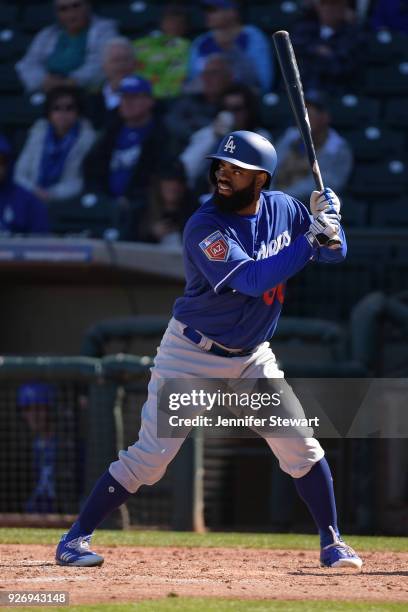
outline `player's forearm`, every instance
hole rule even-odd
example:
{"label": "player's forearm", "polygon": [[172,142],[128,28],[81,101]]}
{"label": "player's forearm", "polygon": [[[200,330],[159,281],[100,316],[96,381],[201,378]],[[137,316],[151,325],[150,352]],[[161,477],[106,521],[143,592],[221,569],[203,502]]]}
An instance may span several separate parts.
{"label": "player's forearm", "polygon": [[250,261],[242,267],[230,281],[229,286],[243,294],[255,297],[261,296],[267,290],[285,281],[302,269],[316,251],[311,246],[303,235],[297,238],[290,246],[281,251],[277,254],[258,261]]}
{"label": "player's forearm", "polygon": [[345,234],[343,228],[340,227],[339,234],[340,239],[341,237],[342,243],[341,248],[337,249],[331,249],[324,247],[320,247],[314,257],[315,261],[323,263],[339,263],[343,261],[346,257],[347,251],[347,244]]}

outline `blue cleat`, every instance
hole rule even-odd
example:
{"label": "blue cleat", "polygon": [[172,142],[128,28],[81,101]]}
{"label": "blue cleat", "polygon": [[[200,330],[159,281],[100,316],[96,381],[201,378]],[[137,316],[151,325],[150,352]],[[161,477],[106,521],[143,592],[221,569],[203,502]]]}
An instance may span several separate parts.
{"label": "blue cleat", "polygon": [[322,567],[347,567],[357,569],[361,569],[363,562],[356,552],[342,540],[337,535],[331,525],[329,528],[333,536],[333,543],[326,546],[321,549],[320,558],[320,563]]}
{"label": "blue cleat", "polygon": [[85,567],[100,566],[104,562],[104,558],[90,550],[89,546],[91,535],[78,537],[70,541],[66,541],[67,534],[64,534],[61,539],[57,547],[56,554],[56,563],[59,565]]}

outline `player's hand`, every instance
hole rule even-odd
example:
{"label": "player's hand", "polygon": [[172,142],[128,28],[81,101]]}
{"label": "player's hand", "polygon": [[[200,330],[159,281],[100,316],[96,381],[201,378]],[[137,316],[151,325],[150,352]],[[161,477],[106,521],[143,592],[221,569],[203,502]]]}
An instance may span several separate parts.
{"label": "player's hand", "polygon": [[330,213],[335,212],[339,217],[341,204],[339,199],[332,189],[326,188],[322,191],[313,191],[310,198],[310,209],[313,217],[317,217],[321,212]]}
{"label": "player's hand", "polygon": [[340,230],[340,221],[338,215],[335,213],[328,215],[325,213],[321,213],[313,219],[308,231],[305,235],[312,247],[328,246],[328,248],[336,249],[341,247],[341,244],[328,245],[329,241],[334,238],[338,238]]}

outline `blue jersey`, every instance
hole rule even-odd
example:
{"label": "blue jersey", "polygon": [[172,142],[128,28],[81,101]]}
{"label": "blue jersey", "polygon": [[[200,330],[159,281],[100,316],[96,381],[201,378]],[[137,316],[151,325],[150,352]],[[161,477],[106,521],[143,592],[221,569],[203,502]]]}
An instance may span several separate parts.
{"label": "blue jersey", "polygon": [[[334,251],[325,248],[313,249],[304,236],[310,225],[311,218],[305,206],[294,198],[279,191],[262,191],[257,215],[244,216],[234,213],[224,213],[209,199],[190,218],[184,230],[184,261],[186,284],[184,296],[176,300],[173,313],[177,320],[196,329],[213,340],[229,348],[249,349],[271,338],[276,327],[282,308],[285,290],[285,281],[300,269],[311,259],[332,262],[343,260],[346,250],[343,234],[344,247],[340,250]],[[269,279],[275,279],[279,282],[275,285],[265,286]]]}

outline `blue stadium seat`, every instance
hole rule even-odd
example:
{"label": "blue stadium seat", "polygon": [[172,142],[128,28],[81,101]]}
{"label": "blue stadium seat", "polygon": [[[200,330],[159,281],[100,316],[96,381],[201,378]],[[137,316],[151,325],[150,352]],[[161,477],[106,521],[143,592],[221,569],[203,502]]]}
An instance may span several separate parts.
{"label": "blue stadium seat", "polygon": [[0,31],[0,62],[16,61],[22,57],[31,41],[31,37],[23,34],[15,29],[4,29]]}
{"label": "blue stadium seat", "polygon": [[365,199],[382,197],[390,199],[391,197],[402,196],[406,190],[408,185],[407,163],[400,159],[391,159],[387,161],[375,163],[365,163],[357,164],[354,170],[350,181],[348,185],[348,192],[357,198]]}
{"label": "blue stadium seat", "polygon": [[0,117],[7,117],[7,124],[16,127],[21,127],[28,128],[35,120],[41,116],[43,109],[44,95],[40,93],[36,93],[29,96],[13,95],[5,95],[0,96]]}
{"label": "blue stadium seat", "polygon": [[356,160],[361,161],[378,161],[383,159],[392,157],[398,159],[404,156],[405,138],[402,132],[388,130],[376,125],[369,124],[361,129],[352,131],[346,134],[347,139],[352,148]]}
{"label": "blue stadium seat", "polygon": [[363,90],[366,95],[381,96],[408,96],[408,61],[401,61],[385,67],[372,67],[367,70],[365,76],[365,82],[363,86]]}
{"label": "blue stadium seat", "polygon": [[371,225],[381,227],[392,227],[397,228],[408,227],[408,197],[395,200],[395,198],[391,201],[385,198],[382,202],[375,203],[370,207],[371,211]]}
{"label": "blue stadium seat", "polygon": [[52,24],[55,20],[55,14],[53,4],[49,4],[35,3],[36,4],[31,4],[25,7],[22,18],[22,29],[26,32],[34,34],[43,28]]}
{"label": "blue stadium seat", "polygon": [[22,86],[16,72],[14,67],[14,63],[9,64],[7,63],[5,64],[0,64],[0,92],[14,92],[16,93],[22,90]]}
{"label": "blue stadium seat", "polygon": [[282,131],[287,127],[294,124],[294,118],[286,95],[273,93],[272,92],[264,95],[262,98],[260,113],[261,119],[261,125],[269,129]]}
{"label": "blue stadium seat", "polygon": [[91,194],[86,194],[82,196],[61,201],[53,201],[49,208],[49,213],[52,232],[58,234],[83,234],[90,237],[106,237],[105,230],[116,228],[117,222],[116,216],[117,210],[117,205],[110,199],[99,195]]}
{"label": "blue stadium seat", "polygon": [[408,97],[402,98],[389,99],[386,104],[385,111],[385,122],[389,127],[402,128],[408,128]]}
{"label": "blue stadium seat", "polygon": [[377,99],[369,98],[349,93],[340,97],[329,100],[329,107],[332,119],[333,126],[337,128],[357,128],[363,125],[376,125],[380,116],[380,101]]}
{"label": "blue stadium seat", "polygon": [[362,58],[365,63],[371,65],[383,65],[398,61],[403,61],[407,56],[407,39],[406,35],[400,33],[383,30],[376,32],[366,33],[365,43],[362,49]]}
{"label": "blue stadium seat", "polygon": [[282,29],[289,30],[293,24],[299,17],[301,13],[300,8],[300,3],[293,0],[281,1],[283,2],[263,4],[257,2],[249,5],[245,11],[245,22],[249,24],[257,26],[268,32],[274,32]]}
{"label": "blue stadium seat", "polygon": [[346,195],[341,198],[342,207],[341,208],[342,223],[346,227],[363,227],[367,225],[368,213],[368,206],[366,202],[362,200],[357,200]]}
{"label": "blue stadium seat", "polygon": [[132,34],[141,34],[158,27],[161,11],[161,6],[153,2],[136,1],[125,4],[118,3],[102,4],[98,9],[98,14],[102,16],[114,19],[118,22],[118,26],[122,32]]}
{"label": "blue stadium seat", "polygon": [[7,4],[3,2],[1,3],[0,18],[0,27],[14,27],[17,21],[18,13],[18,7],[15,5]]}

